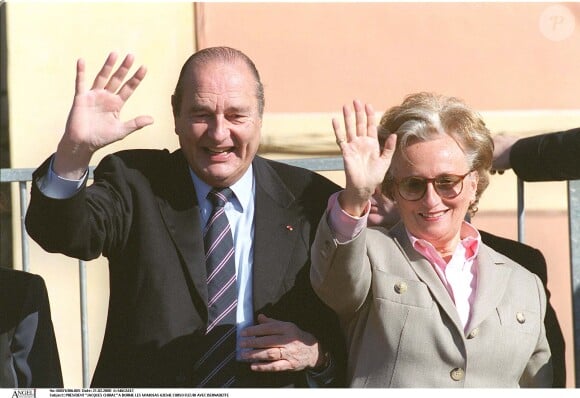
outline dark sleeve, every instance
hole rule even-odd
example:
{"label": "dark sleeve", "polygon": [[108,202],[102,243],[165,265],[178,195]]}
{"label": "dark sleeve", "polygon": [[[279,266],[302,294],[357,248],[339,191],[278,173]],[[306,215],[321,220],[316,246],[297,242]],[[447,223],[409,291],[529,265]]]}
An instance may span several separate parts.
{"label": "dark sleeve", "polygon": [[88,261],[103,255],[107,256],[113,249],[123,244],[132,218],[132,196],[135,191],[131,187],[126,176],[131,155],[129,151],[106,156],[95,169],[93,183],[88,187],[86,180],[80,190],[70,198],[62,199],[54,199],[43,194],[39,187],[40,179],[47,174],[51,158],[47,159],[33,174],[30,200],[25,219],[26,228],[31,238],[46,251],[52,253],[60,253],[70,257]]}
{"label": "dark sleeve", "polygon": [[103,229],[91,228],[94,224],[101,226],[105,223],[90,223],[97,217],[90,217],[89,208],[86,203],[86,185],[70,199],[55,199],[45,196],[39,188],[39,180],[47,174],[50,166],[51,158],[48,158],[33,174],[32,179],[30,200],[25,219],[26,229],[31,238],[46,251],[52,253],[56,252],[84,260],[90,260],[98,257],[102,253]]}
{"label": "dark sleeve", "polygon": [[63,387],[63,382],[57,344],[52,321],[48,293],[44,281],[41,277],[34,275],[31,285],[30,297],[32,297],[31,304],[32,305],[31,312],[37,309],[38,319],[38,325],[28,359],[28,363],[32,372],[31,387],[39,388],[54,387]]}
{"label": "dark sleeve", "polygon": [[13,286],[3,286],[4,290],[12,291],[11,298],[11,314],[6,315],[6,324],[2,327],[13,328],[13,334],[10,344],[10,361],[17,387],[24,388],[36,388],[63,387],[63,382],[57,344],[51,317],[48,294],[44,281],[40,276],[19,271],[11,271],[3,274],[2,284],[11,283]]}
{"label": "dark sleeve", "polygon": [[580,127],[570,130],[533,136],[520,139],[513,145],[510,154],[510,163],[517,176],[525,181],[547,181],[580,179]]}

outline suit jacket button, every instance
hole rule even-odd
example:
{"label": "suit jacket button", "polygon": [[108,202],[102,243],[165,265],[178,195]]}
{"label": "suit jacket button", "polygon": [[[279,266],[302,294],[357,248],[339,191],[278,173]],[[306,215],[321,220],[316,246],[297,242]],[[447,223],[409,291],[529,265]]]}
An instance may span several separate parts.
{"label": "suit jacket button", "polygon": [[524,313],[520,312],[517,312],[516,314],[516,318],[517,322],[521,324],[525,323],[526,319]]}
{"label": "suit jacket button", "polygon": [[454,368],[450,373],[451,378],[455,381],[461,381],[464,377],[465,374],[463,369],[461,368]]}
{"label": "suit jacket button", "polygon": [[400,281],[402,282],[397,282],[394,287],[395,292],[399,294],[403,294],[407,291],[408,287],[406,282]]}
{"label": "suit jacket button", "polygon": [[478,334],[479,333],[479,329],[478,328],[474,328],[468,335],[467,337],[468,339],[472,339],[476,337]]}

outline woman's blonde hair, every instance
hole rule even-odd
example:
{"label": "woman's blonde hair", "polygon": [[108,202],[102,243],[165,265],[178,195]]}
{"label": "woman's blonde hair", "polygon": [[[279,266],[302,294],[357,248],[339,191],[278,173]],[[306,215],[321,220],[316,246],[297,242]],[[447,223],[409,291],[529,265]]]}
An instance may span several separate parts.
{"label": "woman's blonde hair", "polygon": [[[490,133],[481,117],[460,99],[426,92],[408,95],[401,104],[388,109],[383,115],[378,126],[379,140],[382,144],[390,134],[397,134],[397,143],[393,162],[398,156],[405,157],[405,148],[414,142],[432,140],[442,134],[446,134],[453,138],[465,154],[470,170],[476,171],[478,175],[478,183],[475,200],[471,203],[468,212],[471,217],[478,211],[477,205],[482,194],[489,184],[489,171],[492,165],[493,151],[493,141]],[[387,172],[381,189],[390,199],[394,199],[394,188],[395,182],[391,167]]]}

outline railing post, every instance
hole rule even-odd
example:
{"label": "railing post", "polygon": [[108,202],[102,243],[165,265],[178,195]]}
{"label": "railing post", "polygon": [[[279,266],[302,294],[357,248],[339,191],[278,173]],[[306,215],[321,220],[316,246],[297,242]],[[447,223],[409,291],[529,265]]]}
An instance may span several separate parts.
{"label": "railing post", "polygon": [[570,248],[571,279],[572,299],[572,306],[574,341],[573,340],[574,352],[575,376],[575,387],[580,386],[580,180],[568,181],[568,201]]}
{"label": "railing post", "polygon": [[86,264],[84,260],[79,260],[79,275],[80,297],[80,309],[81,331],[82,366],[83,387],[88,388],[90,383],[89,376],[89,369],[88,330],[88,320],[87,297],[87,285]]}
{"label": "railing post", "polygon": [[525,239],[525,214],[524,191],[524,182],[521,178],[517,178],[517,234],[519,242],[524,243]]}
{"label": "railing post", "polygon": [[30,268],[30,262],[29,249],[28,238],[25,226],[25,217],[27,209],[27,181],[19,181],[20,210],[20,217],[21,239],[22,268],[24,271],[29,272]]}

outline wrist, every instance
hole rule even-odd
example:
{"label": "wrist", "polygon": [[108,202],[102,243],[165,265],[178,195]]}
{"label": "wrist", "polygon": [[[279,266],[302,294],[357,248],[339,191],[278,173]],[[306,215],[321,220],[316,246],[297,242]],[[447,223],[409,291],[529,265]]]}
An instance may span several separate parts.
{"label": "wrist", "polygon": [[319,345],[317,359],[312,368],[316,370],[320,370],[325,369],[330,365],[331,361],[331,356],[330,352],[325,350]]}
{"label": "wrist", "polygon": [[360,192],[353,194],[345,190],[344,190],[339,194],[338,201],[341,209],[353,217],[360,217],[364,215],[367,209],[370,199],[372,195],[361,195]]}
{"label": "wrist", "polygon": [[53,171],[59,176],[68,179],[80,179],[84,174],[88,168],[92,156],[92,152],[86,148],[79,146],[68,145],[61,141],[58,146],[53,159]]}

